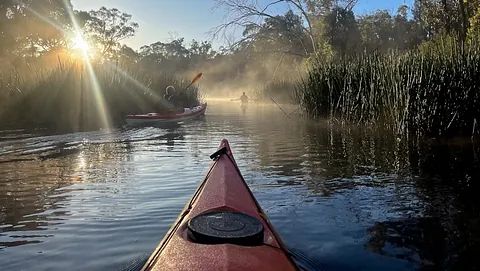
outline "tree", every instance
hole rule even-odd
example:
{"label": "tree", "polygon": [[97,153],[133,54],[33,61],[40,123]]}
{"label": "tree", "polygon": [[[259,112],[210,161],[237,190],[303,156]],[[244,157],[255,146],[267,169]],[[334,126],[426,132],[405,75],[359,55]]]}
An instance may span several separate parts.
{"label": "tree", "polygon": [[397,14],[393,18],[393,32],[394,46],[398,49],[403,50],[412,48],[418,45],[422,42],[422,38],[420,26],[416,21],[408,18],[408,13],[409,7],[405,5],[401,5],[397,10]]}
{"label": "tree", "polygon": [[377,10],[375,13],[362,16],[360,16],[358,20],[359,30],[360,30],[363,48],[364,48],[369,52],[376,50],[381,52],[385,52],[392,47],[394,31],[393,32],[394,24],[393,19],[387,10]]}
{"label": "tree", "polygon": [[209,42],[205,41],[199,42],[195,40],[192,40],[188,49],[189,54],[188,56],[190,64],[190,68],[194,68],[202,65],[214,58],[217,53],[212,49],[212,44]]}
{"label": "tree", "polygon": [[140,49],[140,53],[141,59],[140,61],[142,68],[149,69],[153,69],[154,66],[156,70],[157,68],[165,72],[177,72],[180,70],[186,70],[190,64],[190,58],[191,52],[183,45],[184,41],[184,38],[178,38],[166,43],[162,42],[156,42],[149,45],[142,46]]}
{"label": "tree", "polygon": [[101,55],[107,58],[111,58],[114,57],[114,52],[119,49],[119,42],[130,37],[134,36],[139,26],[138,23],[130,22],[132,16],[129,14],[120,12],[117,8],[107,9],[106,7],[102,7],[96,11],[93,10],[89,12],[89,17],[85,26],[87,32],[94,43],[99,46],[98,50]]}
{"label": "tree", "polygon": [[460,36],[461,40],[463,41],[466,39],[468,31],[469,25],[469,20],[467,12],[469,12],[468,11],[465,6],[464,0],[458,0],[459,5],[460,19],[461,19],[460,24],[461,25]]}
{"label": "tree", "polygon": [[[310,40],[314,53],[316,49],[315,44],[316,37],[313,28],[313,24],[307,10],[307,8],[302,0],[280,0],[272,1],[261,7],[258,1],[240,0],[215,0],[215,8],[226,8],[226,22],[210,30],[210,34],[213,38],[217,38],[221,36],[225,37],[225,35],[229,29],[239,27],[244,28],[261,27],[261,23],[266,19],[279,21],[286,18],[272,14],[268,11],[271,7],[281,3],[290,5],[293,13],[293,8],[297,11],[296,15],[300,18],[302,22],[301,27],[302,31],[307,35]],[[237,46],[245,40],[243,39],[233,44]]]}
{"label": "tree", "polygon": [[272,18],[266,18],[263,24],[257,25],[247,25],[243,33],[244,37],[244,41],[251,41],[256,47],[258,52],[264,52],[265,54],[278,53],[282,55],[287,54],[303,58],[308,57],[313,51],[313,47],[308,37],[303,30],[301,17],[295,14],[290,9],[284,16],[278,15]]}
{"label": "tree", "polygon": [[0,5],[0,47],[4,53],[18,54],[21,55],[24,50],[31,50],[31,46],[45,45],[46,49],[53,46],[50,44],[55,44],[63,41],[60,37],[65,26],[68,25],[68,13],[72,7],[70,1],[53,0],[23,1],[9,1],[3,1]]}
{"label": "tree", "polygon": [[335,7],[340,7],[348,11],[351,11],[354,7],[357,4],[358,0],[304,0],[305,3],[308,11],[312,13],[315,16],[319,18],[324,16],[332,11]]}
{"label": "tree", "polygon": [[376,51],[384,53],[392,49],[404,50],[409,49],[421,43],[420,29],[418,23],[408,18],[408,6],[402,4],[398,9],[396,14],[393,16],[386,10],[378,10],[370,14],[359,16],[358,21],[358,26],[360,31],[362,42],[362,49],[364,49],[368,52]]}
{"label": "tree", "polygon": [[469,20],[474,14],[474,10],[471,8],[478,6],[480,1],[476,0],[469,1],[463,0],[415,0],[414,5],[414,17],[419,22],[421,27],[424,32],[427,39],[432,39],[435,35],[443,32],[457,35],[462,40],[464,40],[469,26]]}
{"label": "tree", "polygon": [[47,54],[51,52],[64,50],[68,46],[69,38],[64,33],[71,31],[72,25],[70,15],[73,9],[69,0],[65,1],[61,0],[20,0],[16,1],[2,1],[0,4],[0,57],[17,68],[17,63],[35,60],[38,57]]}
{"label": "tree", "polygon": [[341,7],[336,7],[329,13],[324,17],[325,25],[326,29],[324,37],[333,48],[343,56],[355,52],[356,45],[360,40],[360,35],[354,13]]}
{"label": "tree", "polygon": [[433,38],[435,34],[439,33],[442,27],[442,14],[441,16],[442,11],[440,6],[436,0],[415,0],[414,5],[414,16],[415,20],[419,22],[421,28],[424,35],[424,39],[428,40]]}
{"label": "tree", "polygon": [[127,67],[132,66],[138,62],[139,58],[139,54],[134,50],[128,46],[126,45],[122,45],[118,53],[118,55],[119,63],[121,67]]}
{"label": "tree", "polygon": [[47,52],[65,49],[68,47],[69,39],[65,33],[66,32],[73,32],[74,29],[70,15],[73,11],[73,7],[70,1],[56,0],[36,0],[31,2],[27,10],[27,21],[26,27],[29,31],[27,38],[30,46],[34,46],[38,48],[40,52]]}
{"label": "tree", "polygon": [[13,0],[0,1],[0,57],[5,57],[12,54],[15,49],[14,49],[20,35],[17,30],[19,29],[19,24],[21,20],[20,14],[24,11],[21,7],[20,3]]}
{"label": "tree", "polygon": [[470,27],[469,26],[467,37],[470,42],[474,42],[478,44],[478,43],[480,40],[480,7],[471,19],[470,19],[469,23]]}

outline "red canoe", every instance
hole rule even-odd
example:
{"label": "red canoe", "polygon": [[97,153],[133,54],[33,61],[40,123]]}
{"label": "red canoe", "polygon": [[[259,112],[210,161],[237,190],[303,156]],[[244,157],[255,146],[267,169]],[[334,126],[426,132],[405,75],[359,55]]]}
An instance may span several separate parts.
{"label": "red canoe", "polygon": [[198,187],[190,201],[180,214],[178,218],[141,270],[260,270],[264,271],[273,270],[301,270],[289,256],[288,251],[251,192],[243,178],[233,157],[228,141],[224,139],[215,153],[211,157],[213,161],[205,178]]}

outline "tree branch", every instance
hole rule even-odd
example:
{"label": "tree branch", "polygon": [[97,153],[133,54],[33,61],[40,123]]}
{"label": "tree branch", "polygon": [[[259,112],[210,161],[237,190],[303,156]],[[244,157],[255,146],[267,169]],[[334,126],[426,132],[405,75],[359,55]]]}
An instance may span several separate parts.
{"label": "tree branch", "polygon": [[[302,30],[305,31],[311,40],[313,52],[316,52],[316,47],[312,24],[307,13],[301,4],[300,0],[278,0],[268,3],[264,8],[260,9],[255,1],[243,0],[217,0],[214,9],[215,10],[221,7],[226,7],[227,11],[224,17],[224,23],[211,29],[207,34],[213,39],[217,39],[221,36],[225,37],[228,29],[232,27],[246,27],[248,24],[260,26],[262,22],[266,17],[276,21],[284,22],[277,16],[267,13],[267,9],[272,6],[282,2],[291,3],[300,11],[301,15],[306,21],[308,25],[308,28],[301,26]],[[297,37],[304,48],[304,50],[308,52],[307,48],[299,36]],[[255,17],[262,21],[255,21]]]}
{"label": "tree branch", "polygon": [[311,40],[314,54],[316,52],[316,48],[315,39],[313,34],[313,30],[311,20],[310,20],[308,15],[305,10],[302,6],[300,0],[294,1],[296,0],[289,0],[287,1],[291,3],[294,5],[299,9],[303,16],[306,21],[307,21],[308,29],[305,29],[309,36]]}

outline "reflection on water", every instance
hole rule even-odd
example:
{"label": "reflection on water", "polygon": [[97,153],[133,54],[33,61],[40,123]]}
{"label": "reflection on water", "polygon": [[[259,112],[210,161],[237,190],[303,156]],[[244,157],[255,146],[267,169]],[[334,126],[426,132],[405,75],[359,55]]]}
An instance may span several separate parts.
{"label": "reflection on water", "polygon": [[208,114],[202,119],[170,127],[150,127],[59,135],[50,135],[10,131],[0,133],[0,259],[0,264],[8,270],[72,270],[113,270],[134,263],[152,251],[169,228],[205,173],[210,163],[209,156],[224,137],[230,141],[237,161],[249,185],[285,241],[307,266],[321,267],[325,270],[472,270],[479,265],[474,253],[480,250],[478,206],[479,147],[464,143],[455,145],[416,143],[378,131],[332,126],[325,122],[306,122],[289,119],[274,105],[251,105],[244,107],[209,102]]}

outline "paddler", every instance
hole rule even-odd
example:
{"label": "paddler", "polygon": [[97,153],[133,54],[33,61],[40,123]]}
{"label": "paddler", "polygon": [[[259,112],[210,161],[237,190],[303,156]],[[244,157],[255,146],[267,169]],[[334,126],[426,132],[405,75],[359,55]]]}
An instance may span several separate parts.
{"label": "paddler", "polygon": [[240,98],[239,98],[242,104],[244,104],[248,103],[249,97],[248,99],[248,95],[247,97],[244,91],[242,95]]}
{"label": "paddler", "polygon": [[171,86],[167,86],[166,91],[164,96],[164,100],[170,105],[170,109],[168,111],[175,113],[183,113],[184,109],[181,103],[180,97],[177,95],[174,87],[170,85]]}

